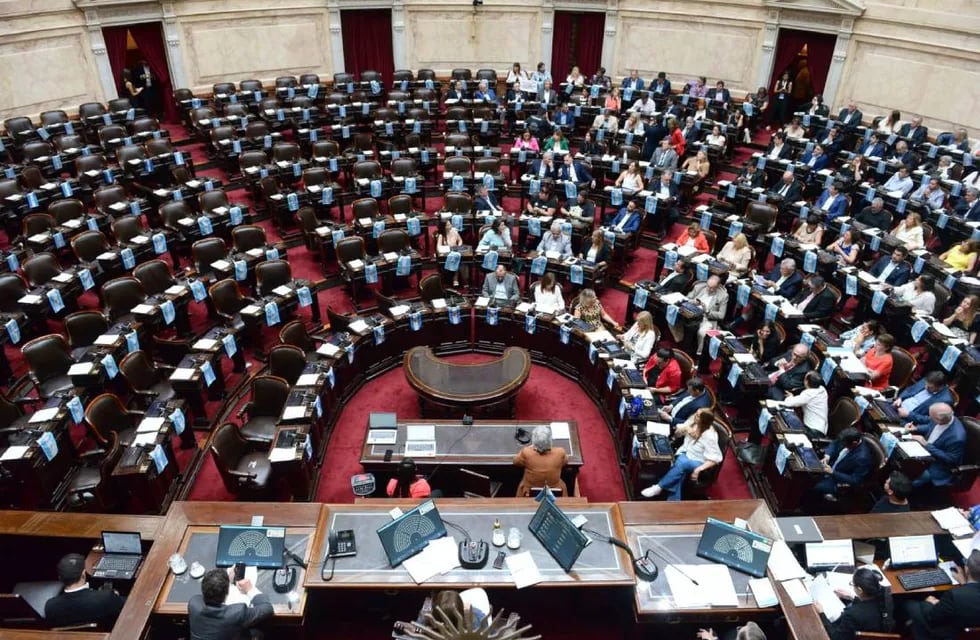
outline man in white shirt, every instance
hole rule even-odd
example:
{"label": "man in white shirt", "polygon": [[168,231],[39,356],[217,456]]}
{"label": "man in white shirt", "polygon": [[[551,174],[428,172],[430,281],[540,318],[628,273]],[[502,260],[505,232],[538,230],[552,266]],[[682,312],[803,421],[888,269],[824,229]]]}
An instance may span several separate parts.
{"label": "man in white shirt", "polygon": [[786,397],[780,404],[785,407],[796,408],[802,408],[803,414],[803,422],[808,432],[808,437],[826,437],[828,430],[828,395],[818,372],[810,371],[804,377],[804,389],[797,395],[787,392]]}
{"label": "man in white shirt", "polygon": [[911,192],[914,187],[914,183],[910,176],[908,167],[902,166],[883,186],[884,191],[887,193],[900,192],[903,198]]}
{"label": "man in white shirt", "polygon": [[654,100],[650,99],[649,94],[645,94],[635,101],[629,110],[630,113],[640,113],[641,116],[649,117],[656,113],[656,104]]}
{"label": "man in white shirt", "polygon": [[615,134],[618,128],[618,120],[611,110],[607,109],[600,114],[596,116],[592,124],[591,128],[596,130],[603,129],[608,134]]}
{"label": "man in white shirt", "polygon": [[[687,298],[702,309],[703,315],[697,331],[696,354],[700,356],[706,331],[718,329],[720,322],[725,319],[729,297],[727,290],[721,284],[719,276],[711,275],[706,281],[695,284]],[[682,319],[678,318],[678,322],[674,325],[668,325],[676,343],[680,343],[684,340],[685,331]]]}

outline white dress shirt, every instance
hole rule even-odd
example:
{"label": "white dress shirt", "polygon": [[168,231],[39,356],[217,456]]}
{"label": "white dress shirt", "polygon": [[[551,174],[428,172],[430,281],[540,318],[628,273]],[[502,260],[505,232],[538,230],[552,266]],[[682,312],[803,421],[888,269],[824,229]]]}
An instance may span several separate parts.
{"label": "white dress shirt", "polygon": [[828,394],[825,388],[821,386],[814,388],[806,388],[796,395],[787,398],[782,402],[785,407],[802,407],[804,424],[811,429],[825,435],[828,431]]}
{"label": "white dress shirt", "polygon": [[544,291],[540,285],[533,286],[533,297],[536,310],[540,312],[554,314],[565,310],[565,305],[560,287],[556,285],[551,292]]}
{"label": "white dress shirt", "polygon": [[[721,463],[724,457],[719,445],[717,432],[713,427],[708,429],[696,440],[690,435],[686,433],[682,446],[678,449],[677,454],[685,453],[689,459]],[[691,415],[691,420],[697,415]]]}
{"label": "white dress shirt", "polygon": [[647,361],[655,344],[656,335],[654,331],[650,330],[643,332],[639,330],[638,326],[635,322],[623,336],[623,341],[627,349],[632,355],[635,362],[640,363]]}

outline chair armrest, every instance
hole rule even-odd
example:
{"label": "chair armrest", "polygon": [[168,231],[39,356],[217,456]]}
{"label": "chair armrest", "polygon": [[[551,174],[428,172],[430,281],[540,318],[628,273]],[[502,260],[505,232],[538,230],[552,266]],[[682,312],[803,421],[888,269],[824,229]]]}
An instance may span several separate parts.
{"label": "chair armrest", "polygon": [[169,375],[178,368],[172,365],[160,362],[154,362],[154,367],[158,370],[166,372],[170,372],[167,374],[169,378]]}
{"label": "chair armrest", "polygon": [[965,465],[961,465],[957,466],[951,468],[951,472],[955,475],[962,475],[970,473],[980,473],[980,464],[969,464]]}
{"label": "chair armrest", "polygon": [[132,392],[133,394],[144,397],[156,397],[158,394],[152,391],[144,390],[137,390],[133,389]]}
{"label": "chair armrest", "polygon": [[133,410],[132,409],[128,410],[128,412],[131,416],[138,417],[141,419],[144,417],[146,412],[141,410]]}
{"label": "chair armrest", "polygon": [[78,455],[78,459],[83,462],[100,459],[106,455],[106,450],[102,449],[95,449],[79,454]]}
{"label": "chair armrest", "polygon": [[236,418],[241,419],[246,412],[250,412],[253,406],[253,402],[248,402],[239,409],[236,413]]}
{"label": "chair armrest", "polygon": [[43,402],[43,399],[39,397],[25,397],[14,399],[14,404],[22,406],[25,405],[37,404]]}
{"label": "chair armrest", "polygon": [[242,480],[249,484],[253,482],[257,476],[256,474],[234,470],[228,470],[229,474]]}
{"label": "chair armrest", "polygon": [[75,631],[93,629],[97,629],[98,627],[97,623],[93,622],[88,623],[83,623],[79,624],[60,627],[55,627],[51,629],[54,631]]}

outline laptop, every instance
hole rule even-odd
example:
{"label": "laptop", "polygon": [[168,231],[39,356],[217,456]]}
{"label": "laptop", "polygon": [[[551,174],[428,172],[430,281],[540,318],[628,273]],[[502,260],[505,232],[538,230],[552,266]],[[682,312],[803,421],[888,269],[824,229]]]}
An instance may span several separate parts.
{"label": "laptop", "polygon": [[877,399],[873,400],[873,401],[877,409],[884,414],[885,418],[890,422],[902,423],[903,419],[899,415],[892,401]]}
{"label": "laptop", "polygon": [[935,545],[935,538],[931,535],[921,535],[919,536],[901,536],[888,538],[889,554],[892,569],[896,569],[920,567],[934,567],[939,563]]}
{"label": "laptop", "polygon": [[92,574],[94,578],[125,580],[132,580],[138,567],[142,560],[142,544],[140,532],[114,532],[102,531],[104,554],[95,567]]}
{"label": "laptop", "polygon": [[404,455],[407,457],[434,457],[436,454],[436,441],[408,441],[405,445]]}
{"label": "laptop", "polygon": [[709,517],[706,521],[697,550],[697,556],[720,563],[757,578],[765,576],[769,557],[772,549],[772,540],[756,533],[740,528],[726,522]]}
{"label": "laptop", "polygon": [[377,533],[388,559],[390,566],[395,567],[423,550],[430,541],[443,537],[447,534],[444,524],[434,502],[429,499],[377,529]]}
{"label": "laptop", "polygon": [[807,569],[812,572],[835,571],[835,570],[850,571],[855,570],[855,555],[852,540],[848,539],[828,540],[821,542],[805,543],[805,555]]}
{"label": "laptop", "polygon": [[794,544],[816,542],[823,542],[823,537],[813,518],[809,517],[783,517],[775,519],[784,539],[787,544]]}

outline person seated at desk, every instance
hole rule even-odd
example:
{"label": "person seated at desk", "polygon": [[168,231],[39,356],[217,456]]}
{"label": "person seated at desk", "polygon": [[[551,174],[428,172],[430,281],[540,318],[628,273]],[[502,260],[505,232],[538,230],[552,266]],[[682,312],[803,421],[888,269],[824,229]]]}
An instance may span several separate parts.
{"label": "person seated at desk", "polygon": [[911,273],[911,267],[905,260],[908,254],[908,250],[903,246],[896,246],[890,255],[883,256],[870,268],[869,273],[874,276],[880,281],[886,284],[894,286],[899,286],[906,283]]}
{"label": "person seated at desk", "polygon": [[497,104],[497,96],[494,90],[488,86],[488,82],[485,80],[480,80],[478,87],[473,96],[474,102],[481,102],[489,104]]}
{"label": "person seated at desk", "polygon": [[911,511],[909,501],[912,491],[912,482],[902,471],[893,471],[885,481],[883,488],[883,494],[872,507],[869,513],[902,513]]}
{"label": "person seated at desk", "polygon": [[759,170],[755,162],[748,162],[740,172],[736,180],[737,185],[749,189],[759,188],[764,186],[765,174]]}
{"label": "person seated at desk", "polygon": [[558,96],[556,92],[553,88],[553,84],[551,79],[545,79],[542,88],[538,93],[537,98],[546,116],[548,113],[547,109],[552,105],[558,104]]}
{"label": "person seated at desk", "polygon": [[463,87],[463,80],[456,80],[451,86],[447,94],[446,99],[459,101],[465,98],[465,91]]}
{"label": "person seated at desk", "polygon": [[910,193],[914,187],[914,183],[910,175],[910,171],[908,167],[903,165],[882,185],[882,189],[888,194],[899,193],[902,198],[906,197]]}
{"label": "person seated at desk", "polygon": [[912,483],[915,488],[949,486],[953,481],[951,469],[962,464],[965,449],[966,431],[961,421],[956,417],[950,404],[940,402],[932,405],[929,409],[929,422],[923,425],[908,424],[904,428],[905,433],[912,434],[912,439],[923,445],[933,458],[933,462],[925,472]]}
{"label": "person seated at desk", "polygon": [[797,394],[787,393],[785,398],[782,402],[782,406],[792,408],[802,408],[803,422],[809,438],[826,437],[828,430],[828,394],[819,373],[810,370],[803,378],[803,390]]}
{"label": "person seated at desk", "polygon": [[616,232],[629,234],[639,231],[642,214],[637,208],[635,200],[630,200],[625,207],[622,207],[611,222],[610,228]]}
{"label": "person seated at desk", "polygon": [[800,159],[800,163],[810,167],[813,172],[822,170],[827,166],[829,159],[827,155],[825,155],[823,146],[817,143],[811,151],[807,151]]}
{"label": "person seated at desk", "polygon": [[945,202],[946,195],[940,184],[940,179],[933,177],[926,183],[913,192],[910,198],[914,200],[919,200],[926,204],[929,208],[934,210],[941,209]]}
{"label": "person seated at desk", "polygon": [[692,172],[696,173],[699,179],[705,179],[710,172],[710,162],[706,153],[704,150],[698,150],[695,156],[687,158],[682,166],[682,171],[687,172]]}
{"label": "person seated at desk", "polygon": [[785,400],[786,393],[802,387],[805,374],[810,371],[809,348],[805,345],[800,343],[793,346],[791,350],[781,356],[774,358],[767,363],[767,368],[772,370],[769,374],[770,385],[767,397],[774,400]]}
{"label": "person seated at desk", "polygon": [[865,181],[874,182],[876,175],[873,168],[869,166],[871,162],[863,156],[857,155],[841,168],[838,173],[841,179],[849,182],[853,184],[858,184]]}
{"label": "person seated at desk", "polygon": [[540,152],[540,147],[537,138],[533,136],[530,129],[524,129],[519,137],[515,141],[512,147],[513,149],[522,150],[527,150],[535,152]]}
{"label": "person seated at desk", "polygon": [[694,121],[698,122],[703,121],[709,119],[709,114],[707,108],[706,101],[703,99],[697,101],[695,108],[694,113],[692,117]]}
{"label": "person seated at desk", "polygon": [[474,200],[473,206],[476,212],[489,212],[495,215],[499,213],[509,226],[513,224],[513,219],[511,215],[506,214],[495,194],[488,188],[486,184],[481,182],[477,188],[477,196]]}
{"label": "person seated at desk", "polygon": [[[791,236],[800,243],[806,245],[821,245],[824,229],[820,222],[820,217],[813,214],[809,214],[804,222],[799,225]],[[835,243],[830,246],[833,247]]]}
{"label": "person seated at desk", "polygon": [[909,428],[926,425],[930,422],[929,411],[934,404],[943,403],[953,405],[954,399],[948,386],[945,374],[940,371],[932,371],[901,391],[893,402],[899,416],[910,420],[905,426]]}
{"label": "person seated at desk", "polygon": [[557,175],[557,168],[554,162],[554,154],[546,150],[542,157],[533,161],[530,167],[529,174],[532,178],[536,178],[540,180],[554,180]]}
{"label": "person seated at desk", "polygon": [[826,450],[822,461],[824,477],[814,485],[814,491],[830,502],[836,502],[839,485],[844,484],[854,487],[859,486],[872,472],[873,464],[872,455],[859,430],[853,427],[846,427]]}
{"label": "person seated at desk", "polygon": [[[806,128],[802,126],[802,120],[798,117],[794,117],[790,123],[785,126],[782,132],[776,132],[776,135],[783,133],[787,139],[802,140],[806,137]],[[784,157],[782,156],[769,156],[772,157]]]}
{"label": "person seated at desk", "polygon": [[[786,141],[787,136],[780,132],[776,132],[773,137],[765,153],[765,157],[772,160],[789,159],[791,155],[791,147]],[[750,164],[755,164],[754,159],[750,159]]]}
{"label": "person seated at desk", "polygon": [[700,253],[707,253],[710,248],[706,237],[702,231],[699,222],[691,222],[686,229],[682,230],[674,241],[678,248],[687,247],[691,247],[695,249]]}
{"label": "person seated at desk", "polygon": [[562,469],[567,465],[568,457],[563,447],[552,447],[552,432],[550,427],[545,425],[538,425],[532,432],[530,445],[523,447],[513,460],[513,465],[524,468],[524,474],[516,493],[517,497],[531,497],[531,489],[545,486],[556,489],[561,489],[563,495],[568,496],[568,489],[561,475]]}
{"label": "person seated at desk", "polygon": [[903,140],[899,140],[896,144],[894,150],[891,155],[887,158],[887,162],[892,163],[898,163],[905,166],[916,166],[918,163],[918,158],[915,153],[909,150],[907,143]]}
{"label": "person seated at desk", "polygon": [[[726,317],[729,296],[726,288],[722,286],[720,276],[712,274],[706,281],[696,283],[687,298],[702,309],[702,317],[697,331],[696,346],[696,355],[700,356],[705,335],[709,331],[717,330]],[[668,326],[676,342],[680,343],[684,340],[685,330],[683,321],[679,321],[672,325]]]}
{"label": "person seated at desk", "polygon": [[586,79],[581,73],[578,66],[573,66],[566,78],[566,83],[572,85],[577,89],[584,87]]}
{"label": "person seated at desk", "polygon": [[826,248],[828,252],[834,255],[839,263],[846,266],[854,265],[857,261],[862,250],[859,232],[853,228],[849,228]]}
{"label": "person seated at desk", "polygon": [[610,92],[606,97],[603,105],[605,109],[613,113],[619,113],[622,109],[622,101],[620,87],[613,87]]}
{"label": "person seated at desk", "polygon": [[706,77],[702,76],[701,75],[688,83],[688,88],[687,93],[692,97],[697,97],[702,98],[707,96],[707,82]]}
{"label": "person seated at desk", "polygon": [[829,163],[836,154],[840,152],[843,142],[843,138],[840,134],[840,129],[837,127],[832,127],[827,130],[820,141],[820,145]]}
{"label": "person seated at desk", "polygon": [[829,222],[840,216],[844,215],[848,205],[846,197],[840,191],[840,186],[835,182],[829,185],[821,194],[816,201],[814,205],[815,209],[826,212],[826,221]]}
{"label": "person seated at desk", "polygon": [[659,404],[663,404],[666,397],[676,394],[681,389],[682,374],[680,365],[670,348],[660,347],[656,354],[648,359],[643,372],[650,391],[655,397]]}
{"label": "person seated at desk", "polygon": [[767,287],[775,290],[775,295],[778,295],[789,300],[793,299],[799,292],[803,282],[802,277],[799,273],[794,259],[790,258],[785,258],[771,271],[764,278],[762,284]]}
{"label": "person seated at desk", "polygon": [[829,115],[829,108],[823,101],[822,95],[818,94],[812,97],[810,106],[805,111],[808,115],[826,117]]}
{"label": "person seated at desk", "polygon": [[560,128],[556,128],[552,134],[545,142],[544,147],[544,151],[557,151],[568,152],[569,148],[569,144],[562,131]]}
{"label": "person seated at desk", "polygon": [[636,365],[644,365],[648,360],[656,342],[657,335],[654,329],[653,316],[646,310],[639,312],[636,316],[633,324],[627,332],[615,336],[623,345],[624,350],[629,354]]}
{"label": "person seated at desk", "polygon": [[423,477],[417,474],[417,465],[411,458],[403,458],[397,467],[395,477],[391,478],[386,487],[386,493],[388,497],[420,499],[430,497],[433,492],[427,480]]}
{"label": "person seated at desk", "polygon": [[[447,219],[444,224],[442,229],[436,233],[436,243],[437,253],[444,248],[449,251],[458,250],[463,244],[463,240],[459,232],[453,225],[451,219]],[[460,265],[459,270],[453,274],[453,286],[459,286],[459,276],[467,277],[468,269],[467,265]]]}
{"label": "person seated at desk", "polygon": [[590,85],[599,85],[603,91],[609,91],[611,87],[611,79],[609,75],[607,75],[605,67],[601,67],[589,78],[588,83]]}
{"label": "person seated at desk", "polygon": [[[687,143],[691,143],[700,139],[701,133],[693,117],[687,115],[684,119],[684,125],[681,129],[682,136]],[[683,114],[683,109],[680,109],[681,113],[673,117],[680,118]]]}
{"label": "person seated at desk", "polygon": [[558,180],[571,182],[577,185],[582,185],[595,186],[595,181],[585,164],[574,159],[571,153],[565,155],[562,165],[558,167],[557,176]]}
{"label": "person seated at desk", "polygon": [[653,153],[650,163],[655,167],[663,169],[676,169],[678,160],[678,155],[672,147],[670,137],[664,137],[661,140],[658,148]]}
{"label": "person seated at desk", "polygon": [[603,112],[596,116],[592,124],[591,128],[595,130],[603,130],[608,135],[614,135],[618,129],[618,119],[614,114],[614,110],[607,108],[602,111]]}
{"label": "person seated at desk", "polygon": [[958,337],[968,340],[970,344],[976,344],[978,332],[980,332],[980,298],[975,295],[966,295],[950,315],[943,320],[943,324],[953,330],[954,334]]}
{"label": "person seated at desk", "polygon": [[85,569],[85,556],[73,553],[64,556],[57,564],[58,579],[63,585],[61,592],[47,601],[44,606],[44,618],[51,627],[64,627],[92,623],[96,623],[100,629],[109,630],[114,625],[125,603],[125,598],[111,590],[90,588]]}
{"label": "person seated at desk", "polygon": [[615,182],[615,186],[621,188],[623,191],[633,193],[643,190],[644,186],[643,180],[639,171],[639,167],[637,161],[630,161],[627,168],[620,173]]}
{"label": "person seated at desk", "polygon": [[[976,188],[967,188],[964,195],[954,208],[955,215],[969,221],[980,221],[980,189]],[[980,173],[979,171],[974,173]]]}
{"label": "person seated at desk", "polygon": [[757,361],[762,362],[766,362],[772,359],[778,351],[780,346],[780,341],[779,337],[776,333],[771,322],[763,321],[756,330],[755,334],[749,338],[748,349],[749,353],[754,356]]}
{"label": "person seated at desk", "polygon": [[894,626],[894,619],[891,596],[881,584],[878,571],[863,567],[856,570],[851,581],[855,597],[848,602],[837,620],[832,622],[826,616],[820,603],[815,601],[814,606],[819,615],[830,640],[853,640],[858,632],[891,632]]}
{"label": "person seated at desk", "polygon": [[[556,127],[556,131],[571,131],[575,126],[575,116],[569,109],[569,105],[565,102],[556,113],[554,117],[554,123]],[[564,150],[568,151],[568,143],[567,139],[564,139]]]}
{"label": "person seated at desk", "polygon": [[780,182],[773,186],[768,192],[768,196],[775,196],[781,199],[783,203],[791,203],[799,201],[802,195],[802,186],[796,181],[794,171],[788,170],[783,172]]}
{"label": "person seated at desk", "polygon": [[537,312],[556,315],[564,312],[565,308],[565,303],[562,294],[562,290],[561,286],[557,285],[555,276],[553,272],[548,271],[543,275],[539,281],[533,284],[531,288],[532,298]]}
{"label": "person seated at desk", "polygon": [[691,274],[687,271],[687,261],[682,257],[678,257],[672,269],[657,285],[657,293],[661,294],[674,293],[676,292],[683,293],[692,278]]}
{"label": "person seated at desk", "polygon": [[723,134],[719,125],[714,125],[710,134],[706,135],[705,142],[710,146],[724,150],[727,144],[727,140],[724,134]]}
{"label": "person seated at desk", "polygon": [[720,104],[722,109],[727,108],[727,105],[731,103],[731,96],[729,91],[726,87],[724,81],[718,80],[716,83],[715,89],[708,92],[707,96],[717,109]]}
{"label": "person seated at desk", "polygon": [[632,69],[629,73],[629,77],[623,78],[622,85],[623,89],[629,89],[635,92],[641,91],[645,88],[644,80],[640,78],[636,69]]}
{"label": "person seated at desk", "polygon": [[887,145],[882,141],[880,139],[878,133],[872,133],[867,142],[859,146],[857,152],[859,156],[868,157],[883,158],[887,150]]}
{"label": "person seated at desk", "polygon": [[234,585],[248,599],[248,603],[238,602],[226,605],[234,568],[224,569],[216,568],[206,572],[201,581],[201,594],[196,594],[188,601],[188,620],[191,638],[195,640],[242,640],[250,638],[256,640],[265,636],[254,627],[274,616],[274,609],[268,597],[257,589],[249,579],[242,579]]}
{"label": "person seated at desk", "polygon": [[641,115],[645,117],[652,117],[656,112],[656,104],[654,100],[650,98],[650,94],[646,93],[641,95],[638,99],[634,101],[628,111],[632,114],[637,115]]}
{"label": "person seated at desk", "polygon": [[658,413],[661,419],[668,422],[675,427],[694,415],[697,410],[704,408],[708,408],[711,403],[711,399],[701,378],[693,377],[687,380],[684,390],[669,398],[669,403],[660,408]]}
{"label": "person seated at desk", "polygon": [[980,626],[980,567],[980,550],[974,550],[966,560],[961,583],[942,593],[941,597],[929,596],[924,601],[908,600],[905,604],[905,611],[910,629],[914,640],[951,640],[961,634],[964,629]]}
{"label": "person seated at desk", "polygon": [[891,334],[881,333],[877,338],[873,349],[868,350],[863,357],[863,362],[869,373],[870,379],[868,387],[880,391],[888,386],[890,377],[894,362],[891,352],[895,345],[895,339]]}
{"label": "person seated at desk", "polygon": [[897,300],[908,303],[914,310],[930,315],[936,313],[935,279],[928,275],[921,275],[913,280],[893,289],[892,293]]}
{"label": "person seated at desk", "polygon": [[487,275],[484,280],[482,291],[482,295],[502,306],[516,306],[520,301],[520,289],[517,276],[507,271],[504,265],[498,264],[494,272]]}
{"label": "person seated at desk", "polygon": [[529,76],[527,72],[523,70],[519,61],[512,64],[512,69],[508,73],[505,81],[507,84],[511,84],[515,82],[519,82],[522,79],[529,79]]}
{"label": "person seated at desk", "polygon": [[819,275],[812,275],[807,280],[808,290],[803,291],[793,300],[793,304],[804,316],[807,321],[811,322],[827,318],[832,314],[836,304],[836,296],[827,286],[824,278]]}
{"label": "person seated at desk", "polygon": [[[766,636],[762,629],[755,622],[749,621],[743,625],[739,626],[734,629],[734,633],[731,632],[721,635],[721,640],[766,640]],[[713,629],[708,629],[700,629],[696,634],[697,640],[720,640]]]}
{"label": "person seated at desk", "polygon": [[876,228],[883,231],[890,229],[892,222],[892,214],[884,208],[884,200],[880,197],[875,197],[869,206],[864,208],[855,216],[854,221],[870,228]]}
{"label": "person seated at desk", "polygon": [[618,331],[622,331],[623,327],[609,316],[604,309],[594,290],[590,288],[584,288],[580,293],[576,304],[573,311],[573,316],[586,322],[595,330],[599,330],[603,328],[603,322],[610,324]]}
{"label": "person seated at desk", "polygon": [[651,83],[650,91],[656,95],[663,96],[669,96],[671,93],[671,83],[669,79],[667,79],[665,71],[660,71],[657,76],[657,79]]}
{"label": "person seated at desk", "polygon": [[565,260],[572,257],[572,253],[570,237],[561,230],[561,222],[556,220],[552,222],[549,232],[543,234],[542,238],[537,247],[537,253],[540,255],[557,252],[561,260]]}
{"label": "person seated at desk", "polygon": [[745,234],[740,232],[733,238],[725,243],[716,256],[718,261],[726,265],[736,277],[741,277],[747,271],[753,255],[752,249]]}
{"label": "person seated at desk", "polygon": [[500,218],[493,223],[484,233],[478,244],[478,249],[484,249],[497,251],[503,249],[511,249],[513,244],[511,232],[504,219]]}
{"label": "person seated at desk", "polygon": [[635,136],[642,136],[645,132],[645,127],[643,123],[640,119],[639,113],[635,112],[631,112],[621,130],[625,133],[632,134]]}
{"label": "person seated at desk", "polygon": [[554,216],[558,206],[556,197],[553,191],[553,185],[549,182],[542,182],[538,192],[530,197],[525,206],[527,213],[532,215],[549,217]]}
{"label": "person seated at desk", "polygon": [[606,142],[596,139],[591,131],[587,131],[584,136],[583,141],[578,150],[581,156],[587,158],[595,158],[600,157],[606,153],[607,149]]}
{"label": "person seated at desk", "polygon": [[566,202],[567,209],[563,207],[559,209],[559,213],[570,218],[581,220],[590,224],[593,224],[595,220],[595,204],[588,199],[589,194],[587,190],[582,189],[577,192],[575,203]]}
{"label": "person seated at desk", "polygon": [[913,116],[909,122],[904,124],[899,131],[899,135],[903,138],[909,139],[912,143],[916,147],[925,142],[929,128],[922,126],[922,116]]}
{"label": "person seated at desk", "polygon": [[585,253],[580,253],[578,258],[596,265],[606,262],[610,259],[611,255],[610,249],[606,241],[604,232],[600,229],[597,229],[591,234],[590,243]]}
{"label": "person seated at desk", "polygon": [[877,320],[869,320],[856,327],[839,335],[843,342],[842,346],[852,350],[857,357],[862,357],[870,350],[874,347],[877,337],[881,334],[883,330],[880,324]]}
{"label": "person seated at desk", "polygon": [[940,256],[940,259],[954,269],[968,273],[973,273],[976,268],[980,251],[980,241],[976,240],[967,239],[958,243]]}
{"label": "person seated at desk", "polygon": [[682,499],[683,484],[689,475],[695,482],[701,473],[723,462],[724,455],[719,446],[718,433],[714,427],[714,414],[709,408],[700,408],[682,423],[676,425],[673,436],[683,436],[684,440],[677,452],[670,470],[654,484],[640,491],[644,497],[653,498],[666,491],[668,501],[678,501]]}

